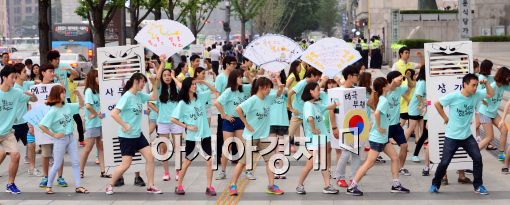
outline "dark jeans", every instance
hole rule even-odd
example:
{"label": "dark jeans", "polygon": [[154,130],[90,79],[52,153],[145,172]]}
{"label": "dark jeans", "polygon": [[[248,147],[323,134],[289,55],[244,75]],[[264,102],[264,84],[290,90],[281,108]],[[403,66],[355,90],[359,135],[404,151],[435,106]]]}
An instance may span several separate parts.
{"label": "dark jeans", "polygon": [[213,61],[211,62],[213,71],[216,75],[216,76],[219,75],[219,61]]}
{"label": "dark jeans", "polygon": [[443,151],[443,155],[435,173],[435,175],[431,183],[439,188],[441,184],[441,181],[444,176],[449,165],[456,151],[461,147],[466,151],[473,161],[473,175],[474,177],[473,184],[475,191],[479,186],[483,185],[482,175],[483,169],[482,157],[477,142],[471,134],[467,139],[463,140],[458,140],[447,138],[445,138]]}
{"label": "dark jeans", "polygon": [[424,128],[423,132],[416,145],[415,150],[413,156],[418,156],[421,149],[425,142],[428,138],[428,129],[426,128],[427,122],[427,120],[424,120]]}
{"label": "dark jeans", "polygon": [[[79,135],[79,142],[83,142],[84,140],[84,132],[83,123],[81,118],[79,114],[75,114],[77,115],[73,115],[73,118],[77,126],[77,128]],[[68,98],[67,101],[69,103],[71,103],[70,98]]]}

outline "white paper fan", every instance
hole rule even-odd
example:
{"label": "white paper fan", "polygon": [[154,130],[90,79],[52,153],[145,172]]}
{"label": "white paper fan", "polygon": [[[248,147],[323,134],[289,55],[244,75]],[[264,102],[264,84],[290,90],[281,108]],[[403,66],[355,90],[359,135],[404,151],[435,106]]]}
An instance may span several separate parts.
{"label": "white paper fan", "polygon": [[324,38],[313,44],[302,54],[301,59],[307,63],[321,71],[326,75],[331,78],[338,74],[343,69],[349,65],[361,59],[361,55],[351,45],[340,39],[334,38]]}
{"label": "white paper fan", "polygon": [[287,37],[280,35],[271,34],[267,34],[255,40],[247,46],[243,55],[249,59],[257,65],[268,71],[273,72],[279,72],[295,60],[299,58],[303,51],[301,47],[295,42],[291,39]]}
{"label": "white paper fan", "polygon": [[185,47],[192,43],[195,39],[194,35],[189,28],[182,24],[176,21],[166,19],[162,19],[151,23],[143,27],[138,33],[135,38],[138,42],[156,54],[159,55],[165,54],[168,57],[180,51]]}

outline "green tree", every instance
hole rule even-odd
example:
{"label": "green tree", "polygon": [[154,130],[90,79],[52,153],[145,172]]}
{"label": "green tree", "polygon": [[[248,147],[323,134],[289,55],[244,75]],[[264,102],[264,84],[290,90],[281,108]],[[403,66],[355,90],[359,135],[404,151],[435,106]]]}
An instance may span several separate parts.
{"label": "green tree", "polygon": [[195,36],[200,32],[207,23],[213,10],[218,4],[221,0],[189,0],[186,2],[180,2],[179,6],[181,10],[182,17],[187,15],[188,19],[182,18],[181,22],[186,24],[187,23],[190,29]]}
{"label": "green tree", "polygon": [[[146,19],[147,17],[156,7],[161,6],[161,1],[159,0],[131,0],[130,3],[129,7],[127,9],[130,13],[130,27],[131,29],[133,34],[131,38],[131,44],[136,44],[136,40],[134,38],[139,31],[139,27],[142,21]],[[145,13],[144,14],[140,13],[142,8],[146,9]]]}
{"label": "green tree", "polygon": [[419,0],[419,10],[437,10],[438,8],[436,0]]}
{"label": "green tree", "polygon": [[266,4],[261,8],[258,14],[254,19],[256,31],[261,34],[268,33],[282,33],[290,22],[293,16],[296,12],[296,7],[290,5],[295,3],[291,0],[266,0]]}
{"label": "green tree", "polygon": [[316,0],[294,0],[290,6],[295,8],[296,11],[289,23],[289,25],[285,28],[284,33],[287,36],[293,38],[300,38],[303,32],[313,30],[319,29],[318,19],[317,18],[317,12],[319,9],[319,4],[317,4]]}
{"label": "green tree", "polygon": [[241,42],[245,42],[246,38],[246,23],[250,20],[254,18],[258,13],[262,7],[266,2],[266,0],[232,0],[232,5],[234,10],[239,18],[241,22]]}
{"label": "green tree", "polygon": [[339,17],[339,12],[338,1],[336,0],[320,0],[320,7],[317,14],[320,30],[327,34],[328,36],[332,36],[334,31],[334,28],[337,24]]}
{"label": "green tree", "polygon": [[[114,15],[116,9],[124,6],[125,2],[124,0],[80,0],[80,6],[76,9],[75,13],[87,19],[91,28],[92,28],[94,45],[94,53],[98,54],[97,53],[97,47],[105,47],[105,31],[108,25],[112,19]],[[96,58],[94,56],[94,62],[96,62]]]}
{"label": "green tree", "polygon": [[185,10],[181,10],[176,16],[175,10],[183,3],[182,0],[170,0],[163,2],[164,3],[163,7],[166,14],[169,19],[177,21],[181,21],[185,16],[187,16],[185,12],[187,11]]}

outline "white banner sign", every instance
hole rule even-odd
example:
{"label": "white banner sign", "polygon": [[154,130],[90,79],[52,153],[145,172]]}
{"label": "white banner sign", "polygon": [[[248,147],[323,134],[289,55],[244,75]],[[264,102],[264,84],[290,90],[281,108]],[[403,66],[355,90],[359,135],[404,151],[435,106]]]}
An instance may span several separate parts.
{"label": "white banner sign", "polygon": [[[429,146],[430,161],[435,165],[439,163],[442,156],[445,137],[445,130],[446,126],[436,109],[432,105],[440,99],[450,93],[459,92],[463,88],[462,79],[464,75],[473,71],[473,66],[472,43],[468,41],[452,42],[426,43],[424,51],[425,51],[426,80],[426,88],[428,105],[427,112],[429,120],[428,122]],[[463,148],[460,148],[455,154],[448,168],[450,170],[472,169],[472,160]],[[471,128],[474,134],[474,118]],[[445,108],[445,112],[448,113],[448,108]],[[438,168],[434,165],[433,169]]]}
{"label": "white banner sign", "polygon": [[[32,103],[32,109],[41,110],[48,110],[46,109],[39,108],[37,107],[43,106],[47,106],[45,103],[53,86],[57,85],[61,85],[59,84],[37,84],[39,85],[34,85],[30,87],[30,91],[39,99],[37,101]],[[39,125],[36,125],[35,130],[34,128],[35,141],[37,145],[48,144],[53,144],[53,138],[45,134],[37,127]],[[40,121],[44,115],[41,115],[41,119],[38,120]]]}

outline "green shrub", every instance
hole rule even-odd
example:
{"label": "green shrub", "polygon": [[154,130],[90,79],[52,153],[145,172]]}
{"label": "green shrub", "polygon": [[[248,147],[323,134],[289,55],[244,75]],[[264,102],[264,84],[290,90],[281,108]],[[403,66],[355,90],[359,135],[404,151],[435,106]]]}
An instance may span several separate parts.
{"label": "green shrub", "polygon": [[401,9],[400,14],[434,14],[451,13],[458,13],[458,10],[402,10]]}
{"label": "green shrub", "polygon": [[429,39],[401,39],[403,40],[399,40],[398,43],[401,44],[405,45],[411,49],[423,49],[424,47],[424,43],[428,43],[437,42],[437,41]]}
{"label": "green shrub", "polygon": [[470,40],[474,42],[510,42],[510,36],[474,36],[476,37],[471,37]]}

